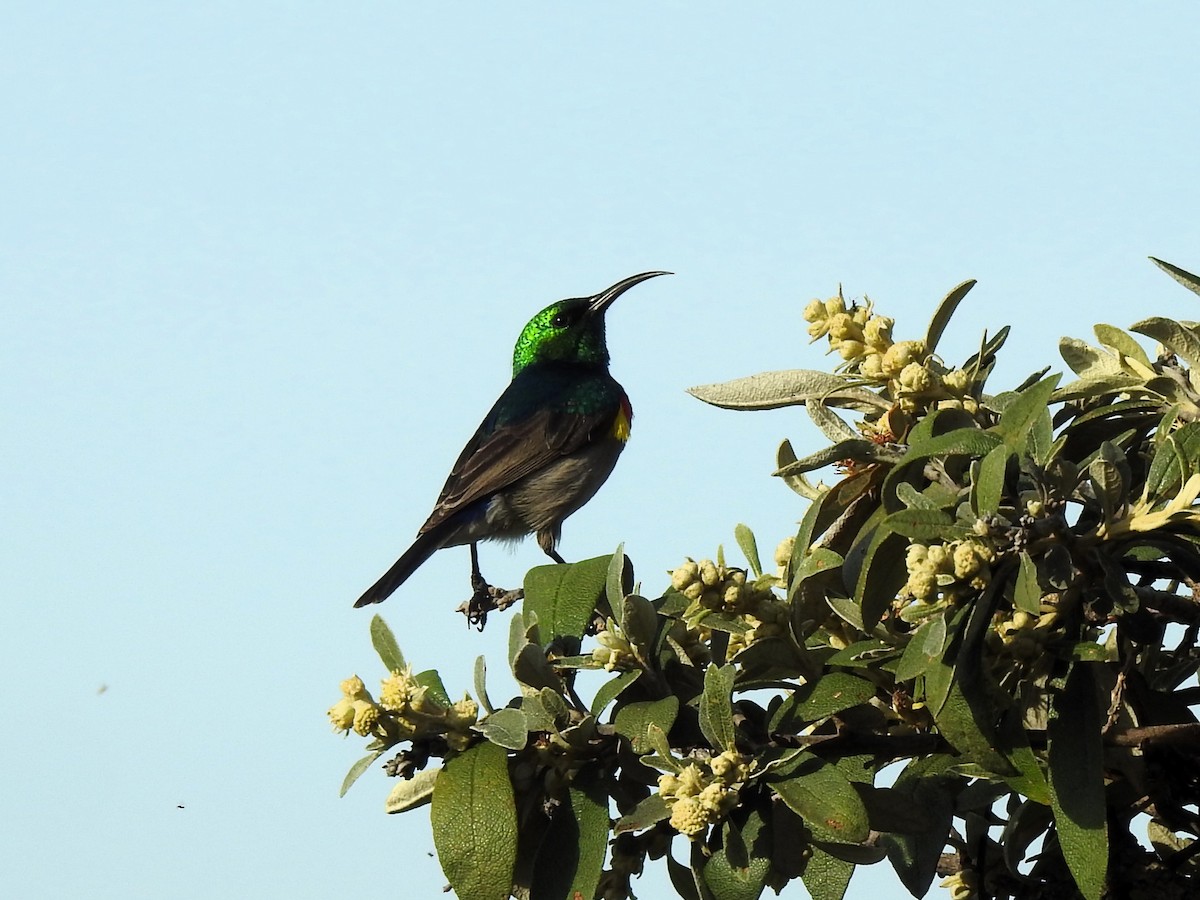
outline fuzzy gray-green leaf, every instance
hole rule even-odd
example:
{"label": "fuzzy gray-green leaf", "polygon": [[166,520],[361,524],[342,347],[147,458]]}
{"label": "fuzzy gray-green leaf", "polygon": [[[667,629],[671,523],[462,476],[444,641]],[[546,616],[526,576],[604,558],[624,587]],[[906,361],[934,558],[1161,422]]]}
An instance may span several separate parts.
{"label": "fuzzy gray-green leaf", "polygon": [[1176,281],[1194,293],[1200,294],[1200,277],[1174,265],[1153,257],[1149,257],[1154,263],[1169,274]]}
{"label": "fuzzy gray-green leaf", "polygon": [[736,672],[735,666],[729,665],[719,667],[710,664],[705,672],[703,693],[700,700],[699,721],[701,731],[713,747],[720,751],[735,750],[735,731],[731,698]]}
{"label": "fuzzy gray-green leaf", "polygon": [[876,411],[888,408],[889,402],[870,391],[854,385],[848,377],[815,370],[787,370],[759,374],[722,383],[697,386],[688,389],[688,393],[707,403],[726,409],[743,410],[771,409],[804,404],[813,399],[818,399],[831,406],[849,407],[863,411]]}
{"label": "fuzzy gray-green leaf", "polygon": [[928,327],[924,343],[926,352],[930,354],[934,353],[946,326],[949,322],[958,305],[966,295],[977,283],[973,278],[959,284],[948,293],[939,304]]}

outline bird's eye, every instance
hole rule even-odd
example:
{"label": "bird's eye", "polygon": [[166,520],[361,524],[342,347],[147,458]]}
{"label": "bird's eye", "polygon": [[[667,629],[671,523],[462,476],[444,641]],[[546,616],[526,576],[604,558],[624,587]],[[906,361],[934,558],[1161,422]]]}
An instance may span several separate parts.
{"label": "bird's eye", "polygon": [[578,317],[573,311],[567,311],[563,310],[555,314],[551,321],[551,325],[556,328],[565,328],[573,325]]}

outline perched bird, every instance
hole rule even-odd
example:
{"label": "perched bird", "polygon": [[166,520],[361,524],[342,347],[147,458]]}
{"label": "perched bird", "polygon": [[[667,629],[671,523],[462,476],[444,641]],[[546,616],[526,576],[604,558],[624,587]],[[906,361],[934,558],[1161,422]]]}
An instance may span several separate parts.
{"label": "perched bird", "polygon": [[541,310],[523,329],[513,352],[513,378],[459,456],[430,515],[410,548],[354,605],[360,607],[385,600],[439,548],[470,544],[475,595],[488,587],[479,571],[476,543],[481,540],[518,538],[534,533],[542,550],[557,562],[564,562],[555,549],[564,520],[588,501],[608,477],[629,436],[632,411],[626,392],[609,373],[604,318],[606,310],[618,297],[637,284],[668,272],[653,271],[631,276],[590,297],[564,299]]}

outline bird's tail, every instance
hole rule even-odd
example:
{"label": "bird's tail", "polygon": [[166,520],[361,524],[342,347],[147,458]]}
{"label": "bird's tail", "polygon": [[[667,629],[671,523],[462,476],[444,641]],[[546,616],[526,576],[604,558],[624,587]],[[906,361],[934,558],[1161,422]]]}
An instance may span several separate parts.
{"label": "bird's tail", "polygon": [[373,586],[368,589],[354,604],[355,608],[384,601],[395,591],[440,547],[443,536],[437,528],[432,531],[421,534],[410,547]]}

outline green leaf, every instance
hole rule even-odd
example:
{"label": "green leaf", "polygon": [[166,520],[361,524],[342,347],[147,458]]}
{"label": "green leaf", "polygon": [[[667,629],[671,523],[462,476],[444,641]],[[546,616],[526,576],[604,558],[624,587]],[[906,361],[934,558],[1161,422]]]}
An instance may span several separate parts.
{"label": "green leaf", "polygon": [[527,743],[529,723],[523,710],[512,708],[505,708],[496,711],[484,718],[477,728],[488,740],[506,749],[517,750],[523,749]]}
{"label": "green leaf", "polygon": [[817,680],[808,682],[796,689],[784,706],[792,704],[794,717],[803,722],[814,722],[869,701],[876,695],[875,683],[848,673],[828,672]]}
{"label": "green leaf", "polygon": [[1194,293],[1200,294],[1200,278],[1183,269],[1161,260],[1154,257],[1149,257],[1155,264],[1165,271],[1175,280]]}
{"label": "green leaf", "polygon": [[509,628],[508,653],[508,658],[510,666],[514,671],[521,653],[528,642],[526,634],[524,613],[517,611],[512,617]]}
{"label": "green leaf", "polygon": [[606,573],[605,592],[609,608],[618,626],[624,630],[622,602],[628,590],[632,588],[632,567],[624,553],[622,543],[618,547],[610,560]]}
{"label": "green leaf", "polygon": [[452,702],[445,688],[439,673],[435,670],[431,669],[416,674],[413,680],[426,688],[426,696],[444,707],[450,707]]}
{"label": "green leaf", "polygon": [[956,760],[947,753],[910,761],[896,781],[893,790],[907,798],[912,808],[921,810],[924,827],[914,833],[889,833],[882,835],[880,840],[900,880],[914,897],[922,897],[929,891],[943,850],[949,838],[955,807],[955,797],[964,780],[948,773],[948,769]]}
{"label": "green leaf", "polygon": [[977,479],[972,486],[972,497],[976,514],[980,518],[994,514],[998,511],[1004,490],[1004,484],[1009,460],[1011,453],[1007,446],[1001,445],[993,449],[980,461]]}
{"label": "green leaf", "polygon": [[820,400],[828,405],[847,407],[867,412],[887,409],[891,403],[868,390],[854,385],[850,378],[815,370],[789,370],[764,373],[723,383],[698,386],[687,389],[688,393],[705,402],[725,409],[748,410],[772,409],[804,404],[813,399]]}
{"label": "green leaf", "polygon": [[959,284],[946,295],[939,304],[928,327],[924,343],[926,351],[930,356],[934,353],[946,326],[952,317],[959,304],[966,295],[977,283],[973,278]]}
{"label": "green leaf", "polygon": [[539,691],[543,688],[549,688],[556,691],[561,691],[563,687],[562,682],[547,659],[545,651],[536,644],[526,643],[519,651],[513,665],[513,675],[520,684]]}
{"label": "green leaf", "polygon": [[1018,707],[1012,707],[1005,715],[1001,725],[1001,735],[1006,748],[1006,755],[1018,772],[1005,779],[1010,788],[1031,800],[1049,807],[1051,803],[1050,789],[1038,758],[1031,748],[1022,720],[1022,710]]}
{"label": "green leaf", "polygon": [[735,537],[740,548],[748,563],[753,574],[756,578],[762,575],[763,571],[754,534],[748,526],[740,523],[735,527]]}
{"label": "green leaf", "polygon": [[660,621],[658,612],[650,601],[636,594],[629,594],[621,601],[624,635],[638,651],[643,658],[651,656],[650,651],[657,637]]}
{"label": "green leaf", "polygon": [[1164,345],[1194,368],[1200,365],[1200,341],[1195,332],[1178,322],[1164,317],[1150,317],[1130,325],[1131,330],[1147,336]]}
{"label": "green leaf", "polygon": [[598,717],[613,699],[620,695],[622,691],[639,678],[642,673],[640,669],[622,672],[616,677],[606,682],[597,690],[590,707],[590,712]]}
{"label": "green leaf", "polygon": [[1115,356],[1100,350],[1079,339],[1070,337],[1061,337],[1059,343],[1060,355],[1074,373],[1084,380],[1093,380],[1103,377],[1128,374]]}
{"label": "green leaf", "polygon": [[946,615],[942,613],[934,616],[922,623],[912,635],[894,672],[895,677],[898,682],[908,681],[924,673],[944,655],[949,638]]}
{"label": "green leaf", "polygon": [[934,716],[939,732],[963,757],[962,762],[971,762],[990,773],[1003,777],[1015,774],[1016,770],[1001,751],[994,730],[986,716],[990,711],[990,704],[986,698],[977,698],[966,692],[960,678],[956,677],[952,682],[941,707]]}
{"label": "green leaf", "polygon": [[671,805],[659,793],[654,793],[645,798],[637,804],[633,810],[619,819],[613,829],[615,835],[629,832],[640,831],[650,827],[661,821],[669,818],[671,814]]}
{"label": "green leaf", "polygon": [[825,660],[825,666],[865,667],[880,661],[895,657],[900,655],[900,650],[888,641],[874,638],[852,644],[840,650]]}
{"label": "green leaf", "polygon": [[510,894],[517,851],[517,822],[513,791],[508,772],[506,751],[495,743],[483,742],[448,760],[437,779],[433,793],[431,818],[434,842],[443,871],[459,900],[506,900]]}
{"label": "green leaf", "polygon": [[834,569],[842,564],[843,560],[841,556],[835,552],[823,547],[815,547],[801,558],[799,565],[793,565],[793,571],[791,589],[794,592],[804,580],[814,575]]}
{"label": "green leaf", "polygon": [[1021,550],[1020,555],[1020,565],[1015,583],[1013,603],[1016,609],[1024,611],[1034,616],[1040,615],[1040,606],[1042,594],[1036,565],[1027,551]]}
{"label": "green leaf", "polygon": [[1004,443],[1012,452],[1021,453],[1025,451],[1031,429],[1048,405],[1051,397],[1062,375],[1055,374],[1037,383],[1023,391],[1002,413],[999,421],[992,431],[1003,439]]}
{"label": "green leaf", "polygon": [[945,530],[953,521],[948,513],[938,508],[906,508],[891,514],[883,521],[884,528],[911,539],[924,542],[932,542],[941,538]]}
{"label": "green leaf", "polygon": [[730,664],[720,667],[710,664],[705,672],[704,679],[704,687],[699,706],[699,722],[701,730],[711,746],[721,751],[734,750],[736,733],[733,720],[732,695],[736,673],[736,668]]}
{"label": "green leaf", "polygon": [[1148,368],[1153,364],[1145,351],[1137,341],[1123,330],[1107,324],[1095,324],[1094,329],[1097,339],[1104,345],[1122,356],[1132,358]]}
{"label": "green leaf", "polygon": [[1101,730],[1103,722],[1097,699],[1094,679],[1087,663],[1074,664],[1061,694],[1051,696],[1053,705],[1048,729],[1049,747],[1049,772],[1055,823],[1063,855],[1079,889],[1088,900],[1099,900],[1104,890],[1108,857],[1108,841],[1104,783],[1104,763]]}
{"label": "green leaf", "polygon": [[892,462],[895,456],[894,452],[865,439],[855,438],[841,441],[823,448],[773,472],[772,476],[784,478],[809,472],[848,459],[863,463],[882,462]]}
{"label": "green leaf", "polygon": [[1040,466],[1047,466],[1056,452],[1052,421],[1048,407],[1035,419],[1029,435],[1029,453]]}
{"label": "green leaf", "polygon": [[350,788],[367,769],[385,752],[389,748],[383,748],[360,759],[354,764],[347,773],[344,779],[339,792],[339,797],[344,796]]}
{"label": "green leaf", "polygon": [[441,770],[436,768],[420,770],[410,779],[397,779],[398,783],[392,789],[385,801],[385,813],[396,814],[412,810],[431,802],[436,782]]}
{"label": "green leaf", "polygon": [[389,673],[404,669],[406,665],[403,655],[390,628],[379,614],[375,614],[370,623],[370,633],[372,644],[380,658],[385,668]]}
{"label": "green leaf", "polygon": [[820,400],[812,400],[807,403],[806,407],[810,417],[827,439],[834,442],[857,439],[861,435],[848,425],[842,418],[832,411]]}
{"label": "green leaf", "polygon": [[[702,870],[702,877],[714,900],[757,900],[761,895],[771,868],[769,842],[761,816],[753,810],[740,831],[727,819],[723,827],[724,840],[722,848],[714,853]],[[756,847],[760,840],[766,846]]]}
{"label": "green leaf", "polygon": [[965,426],[911,445],[904,458],[905,463],[930,457],[963,455],[973,457],[983,457],[1002,441],[995,433]]}
{"label": "green leaf", "polygon": [[480,704],[486,713],[493,713],[493,707],[487,694],[486,687],[486,661],[484,655],[479,655],[476,660],[474,670],[474,688]]}
{"label": "green leaf", "polygon": [[813,846],[802,877],[802,882],[812,900],[843,900],[855,868],[854,864],[838,859],[820,848]]}
{"label": "green leaf", "polygon": [[606,555],[566,565],[554,565],[535,567],[527,573],[524,583],[525,596],[523,606],[526,613],[536,613],[543,641],[562,636],[581,638],[591,621],[597,604],[606,594],[608,571],[612,557]]}
{"label": "green leaf", "polygon": [[[889,608],[908,577],[905,555],[909,540],[905,537],[882,526],[875,533],[867,547],[855,588],[855,597],[860,605],[864,631],[871,632]],[[909,510],[904,512],[915,514],[922,511]]]}
{"label": "green leaf", "polygon": [[537,856],[530,891],[530,900],[563,900],[576,897],[593,898],[596,894],[607,849],[610,826],[608,797],[594,780],[585,776],[572,781],[566,802],[558,805]]}
{"label": "green leaf", "polygon": [[835,766],[807,752],[805,759],[784,778],[770,784],[788,807],[803,818],[816,837],[834,842],[857,843],[865,840],[870,830],[865,806],[849,779]]}
{"label": "green leaf", "polygon": [[647,735],[647,727],[654,724],[665,733],[669,731],[675,720],[679,705],[679,699],[675,696],[669,696],[657,701],[643,701],[625,704],[617,709],[613,724],[617,732],[630,740],[635,753],[642,754],[651,752],[654,748]]}
{"label": "green leaf", "polygon": [[561,695],[554,689],[547,687],[535,692],[526,692],[522,698],[520,707],[525,717],[527,731],[557,731],[561,723],[565,723],[568,716],[567,706]]}

